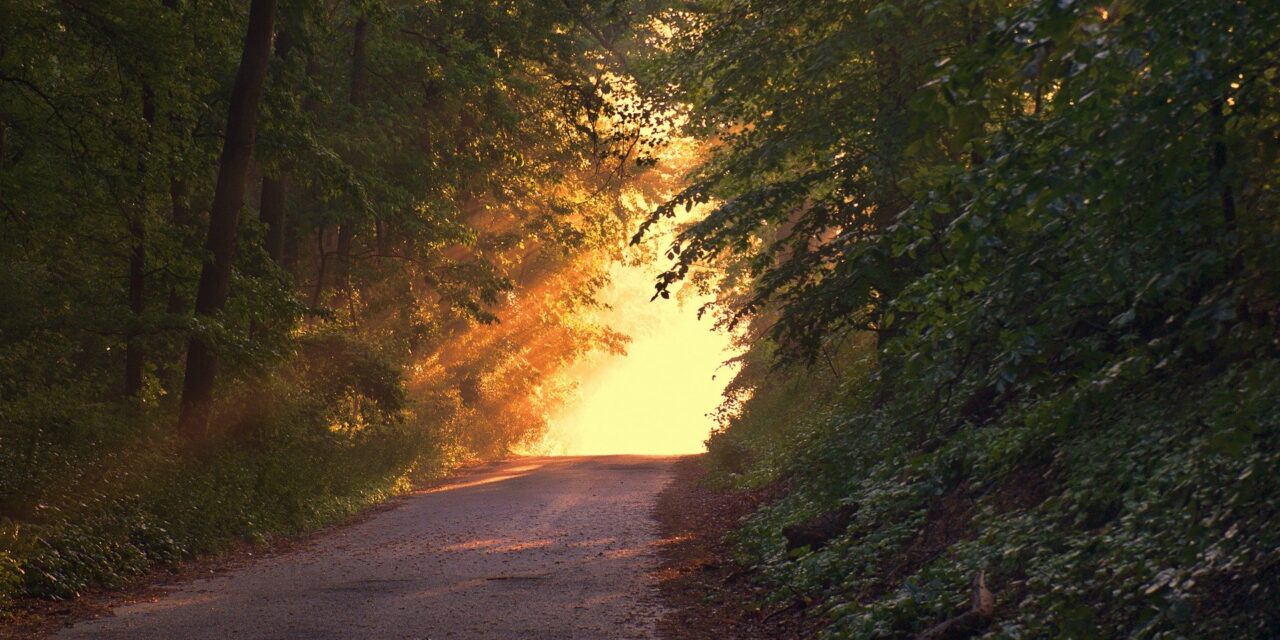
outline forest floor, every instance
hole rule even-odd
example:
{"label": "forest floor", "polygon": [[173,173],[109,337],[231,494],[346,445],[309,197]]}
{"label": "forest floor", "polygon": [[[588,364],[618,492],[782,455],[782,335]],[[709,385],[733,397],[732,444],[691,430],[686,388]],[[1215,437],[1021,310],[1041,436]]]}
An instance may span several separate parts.
{"label": "forest floor", "polygon": [[660,590],[668,610],[659,624],[662,637],[672,640],[797,640],[814,637],[815,623],[805,620],[799,603],[763,604],[766,593],[746,579],[748,571],[733,562],[730,545],[724,539],[742,519],[763,504],[777,497],[780,487],[769,487],[754,491],[736,491],[708,485],[702,456],[679,459],[673,466],[674,479],[659,496],[655,513],[662,535],[662,565],[658,573]]}
{"label": "forest floor", "polygon": [[670,480],[673,458],[612,456],[584,458],[517,458],[479,467],[451,479],[447,484],[415,492],[350,523],[265,554],[248,550],[193,566],[122,593],[96,595],[34,611],[11,630],[29,637],[84,638],[310,638],[501,639],[513,638],[653,638],[664,609],[657,596],[654,569],[658,566],[659,528],[652,516],[657,495]]}

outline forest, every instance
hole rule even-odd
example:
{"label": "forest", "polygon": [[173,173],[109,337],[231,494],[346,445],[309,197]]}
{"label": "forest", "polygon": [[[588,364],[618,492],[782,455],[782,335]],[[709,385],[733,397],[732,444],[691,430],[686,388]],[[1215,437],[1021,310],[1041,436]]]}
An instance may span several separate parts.
{"label": "forest", "polygon": [[625,354],[629,336],[601,319],[611,265],[632,261],[652,268],[654,304],[675,304],[687,289],[713,297],[695,312],[742,348],[704,457],[709,483],[745,495],[769,495],[724,540],[734,563],[759,592],[758,610],[793,614],[813,638],[1277,638],[1280,624],[1280,5],[1252,0],[0,0],[0,617],[30,599],[68,599],[230,548],[314,532],[469,463],[502,458],[539,441],[574,386],[564,372],[591,353]]}

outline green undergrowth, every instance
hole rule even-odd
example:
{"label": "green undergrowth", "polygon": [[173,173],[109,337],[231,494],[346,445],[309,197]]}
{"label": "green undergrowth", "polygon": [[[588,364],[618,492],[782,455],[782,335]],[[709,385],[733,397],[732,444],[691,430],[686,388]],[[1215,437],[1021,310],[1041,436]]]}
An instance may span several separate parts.
{"label": "green undergrowth", "polygon": [[[1280,359],[1256,359],[1131,377],[1098,375],[1010,405],[992,421],[951,423],[877,393],[877,384],[797,385],[764,382],[710,442],[711,462],[720,481],[753,486],[777,481],[787,489],[784,497],[753,515],[731,538],[738,557],[769,588],[777,607],[798,603],[826,622],[825,638],[909,638],[967,609],[974,575],[983,570],[997,603],[994,622],[975,638],[1273,638],[1280,634],[1280,531],[1276,526],[1280,472]],[[858,507],[848,527],[823,548],[788,550],[781,530],[844,506]]]}
{"label": "green undergrowth", "polygon": [[216,414],[221,436],[201,455],[182,455],[173,433],[173,408],[76,399],[67,388],[0,404],[5,429],[0,434],[0,612],[15,597],[71,598],[92,587],[115,587],[148,571],[247,543],[262,544],[337,523],[457,464],[456,456],[440,437],[439,416],[421,415],[404,398],[399,369],[369,346],[337,334],[303,337],[298,355],[281,368],[225,393],[229,399]]}

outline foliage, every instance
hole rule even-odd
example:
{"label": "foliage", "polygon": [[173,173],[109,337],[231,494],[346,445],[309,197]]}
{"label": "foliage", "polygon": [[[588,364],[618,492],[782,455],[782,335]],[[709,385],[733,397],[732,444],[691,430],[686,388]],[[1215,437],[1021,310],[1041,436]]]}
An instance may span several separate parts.
{"label": "foliage", "polygon": [[[758,360],[777,350],[774,375],[752,373],[739,384],[747,399],[709,444],[724,473],[742,482],[782,482],[789,495],[751,519],[736,539],[739,550],[781,601],[796,599],[829,621],[828,637],[911,637],[963,610],[974,573],[987,570],[999,605],[986,637],[1273,637],[1278,631],[1274,519],[1276,458],[1277,272],[1280,250],[1276,212],[1276,33],[1280,12],[1262,4],[1201,2],[817,3],[792,12],[787,2],[725,0],[671,17],[690,35],[669,53],[696,126],[719,144],[688,190],[654,213],[653,221],[691,202],[709,202],[713,213],[677,238],[661,288],[702,264],[731,275],[720,288],[725,314],[744,323]],[[859,507],[851,526],[829,546],[786,554],[779,531],[842,505]],[[788,382],[821,371],[834,348],[862,335],[864,345],[834,396]],[[755,459],[735,476],[734,451]]]}
{"label": "foliage", "polygon": [[[1276,358],[1254,365],[1235,367],[1206,383],[1201,370],[1160,381],[1138,380],[1105,386],[1091,379],[1057,395],[1014,407],[994,422],[928,444],[902,425],[910,420],[907,407],[872,408],[871,393],[848,392],[826,416],[815,420],[792,391],[791,415],[743,413],[726,432],[754,443],[767,442],[757,434],[788,420],[810,425],[793,437],[785,464],[758,464],[731,478],[747,481],[770,469],[787,481],[788,495],[751,518],[734,539],[740,554],[783,603],[794,598],[816,603],[811,612],[828,620],[828,638],[908,638],[965,607],[973,573],[986,570],[999,606],[989,637],[1271,637],[1277,631],[1275,566],[1274,497],[1266,488],[1277,483]],[[851,526],[826,548],[787,554],[779,532],[787,524],[801,522],[846,503],[859,505]],[[712,456],[726,456],[712,439]]]}
{"label": "foliage", "polygon": [[[0,599],[15,594],[63,597],[242,539],[256,540],[329,523],[404,486],[411,476],[437,474],[464,460],[497,456],[537,436],[567,388],[557,373],[591,349],[620,350],[624,337],[587,319],[633,213],[619,199],[655,149],[641,127],[655,119],[643,111],[611,42],[634,18],[611,2],[439,2],[278,0],[274,12],[274,48],[265,82],[244,204],[238,215],[228,303],[215,313],[191,312],[202,268],[209,259],[210,211],[237,68],[244,53],[249,3],[172,0],[5,3],[0,28],[0,299],[7,311],[0,317]],[[184,349],[193,336],[217,355],[213,440],[182,443],[171,433],[181,395]]]}
{"label": "foliage", "polygon": [[[175,438],[168,422],[140,413],[111,414],[85,411],[85,406],[7,408],[5,442],[7,483],[26,477],[20,486],[5,487],[6,534],[0,552],[13,563],[5,568],[6,592],[70,598],[91,585],[117,585],[151,567],[222,549],[237,541],[261,541],[335,522],[406,487],[415,468],[431,473],[445,467],[433,425],[403,408],[388,407],[387,396],[402,389],[398,377],[385,381],[309,377],[315,356],[300,356],[286,369],[239,389],[216,415],[233,442],[194,464],[176,454]],[[383,419],[362,431],[351,428],[377,403]],[[79,449],[57,442],[57,437],[69,438]],[[57,424],[63,433],[50,433],[47,426]],[[333,396],[357,402],[333,403]]]}

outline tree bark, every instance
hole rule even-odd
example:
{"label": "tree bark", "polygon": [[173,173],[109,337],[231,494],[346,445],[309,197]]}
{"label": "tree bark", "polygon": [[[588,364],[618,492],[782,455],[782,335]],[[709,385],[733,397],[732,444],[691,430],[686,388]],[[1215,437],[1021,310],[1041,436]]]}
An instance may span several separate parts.
{"label": "tree bark", "polygon": [[[145,311],[146,227],[145,218],[146,200],[146,159],[140,159],[137,168],[139,187],[135,210],[130,213],[127,224],[132,244],[129,264],[128,287],[128,300],[131,313],[130,326],[126,333],[126,348],[124,386],[124,395],[130,397],[138,397],[142,392],[146,353],[140,342],[142,317]],[[150,127],[154,124],[156,108],[154,92],[149,83],[144,80],[142,90],[142,116],[148,130],[145,136],[144,147],[151,147]],[[145,158],[145,152],[139,158]]]}
{"label": "tree bark", "polygon": [[[271,46],[276,0],[252,0],[242,56],[230,99],[226,132],[209,220],[209,227],[206,246],[208,254],[204,263],[197,291],[195,313],[197,317],[211,317],[223,309],[228,295],[239,212],[243,204],[246,177],[255,139],[258,110]],[[189,341],[179,420],[179,432],[187,445],[198,445],[207,437],[217,365],[217,355],[207,336],[197,333]]]}
{"label": "tree bark", "polygon": [[[362,107],[366,100],[368,80],[366,47],[368,30],[367,18],[360,16],[357,20],[354,27],[351,69],[351,83],[349,101],[353,108],[358,109]],[[348,221],[339,225],[336,251],[337,261],[336,285],[347,297],[349,303],[350,293],[350,257],[353,240],[356,232],[356,222]]]}
{"label": "tree bark", "polygon": [[[357,109],[364,105],[366,88],[369,83],[365,66],[365,43],[369,34],[369,21],[364,17],[356,18],[356,26],[353,30],[351,50],[351,91],[347,98],[350,105]],[[338,246],[334,248],[334,287],[347,296],[349,305],[351,294],[348,290],[351,271],[351,245],[356,236],[356,222],[348,220],[338,224]],[[316,277],[316,288],[311,297],[312,307],[320,304],[320,298],[324,296],[325,255],[324,248],[324,229],[321,227],[320,246],[320,270]]]}
{"label": "tree bark", "polygon": [[[170,221],[175,229],[184,230],[190,223],[190,211],[187,203],[188,193],[188,186],[185,180],[172,178],[169,186],[171,207]],[[186,307],[176,284],[170,287],[167,305],[167,312],[171,314],[181,313]]]}
{"label": "tree bark", "polygon": [[262,178],[260,209],[260,220],[266,228],[264,247],[270,259],[278,265],[282,264],[283,256],[285,217],[285,202],[289,181],[289,175],[282,170],[276,177],[266,173]]}
{"label": "tree bark", "polygon": [[284,221],[284,231],[282,245],[281,267],[296,280],[299,279],[298,259],[299,255],[299,235],[301,231],[296,216],[287,216]]}
{"label": "tree bark", "polygon": [[1235,198],[1229,177],[1227,176],[1228,156],[1226,141],[1226,120],[1223,107],[1224,99],[1218,99],[1213,102],[1211,109],[1211,120],[1213,140],[1211,158],[1211,168],[1214,180],[1219,183],[1220,204],[1225,230],[1232,235],[1235,246],[1229,267],[1233,276],[1242,272],[1244,267],[1243,256],[1238,228]]}
{"label": "tree bark", "polygon": [[[289,172],[283,168],[278,168],[275,174],[265,171],[261,183],[260,220],[266,228],[264,247],[272,261],[279,265],[283,265],[283,255],[286,211],[285,204],[289,183]],[[287,30],[282,29],[277,36],[275,47],[275,55],[282,63],[287,61],[292,47],[292,40]]]}
{"label": "tree bark", "polygon": [[[181,229],[187,225],[189,220],[189,212],[186,204],[187,192],[187,185],[185,181],[176,177],[171,177],[169,186],[171,207],[171,215],[170,220],[175,229]],[[181,312],[184,306],[176,285],[170,284],[166,309],[169,314],[176,314]],[[175,11],[179,9],[178,0],[163,0],[162,4],[167,10]]]}
{"label": "tree bark", "polygon": [[[349,104],[357,109],[363,105],[367,90],[366,44],[367,40],[367,19],[362,16],[355,21],[351,62],[351,81],[349,97]],[[335,250],[335,287],[346,299],[350,307],[350,256],[357,225],[355,221],[344,221],[338,225],[337,244]],[[323,275],[325,263],[322,250],[320,275],[318,279],[313,301],[318,303],[323,293],[324,283]]]}
{"label": "tree bark", "polygon": [[354,29],[352,56],[352,69],[350,96],[350,103],[357,107],[363,106],[368,85],[366,60],[367,60],[366,46],[367,40],[367,19],[362,16],[357,19]]}
{"label": "tree bark", "polygon": [[137,211],[131,216],[128,225],[133,245],[130,257],[128,282],[129,286],[128,299],[132,317],[126,340],[124,395],[131,397],[138,397],[142,391],[145,362],[145,353],[140,341],[140,327],[142,315],[145,311],[145,266],[146,262],[145,229],[142,219],[142,211]]}
{"label": "tree bark", "polygon": [[325,246],[325,237],[326,229],[323,223],[318,228],[317,233],[318,263],[316,279],[312,297],[312,307],[318,307],[324,290],[327,262],[327,254]]}
{"label": "tree bark", "polygon": [[390,254],[390,240],[386,222],[378,217],[375,221],[375,245],[377,257],[382,257]]}
{"label": "tree bark", "polygon": [[353,223],[345,222],[339,225],[335,254],[337,259],[335,266],[335,284],[340,292],[347,292],[350,285],[350,255],[355,233]]}

